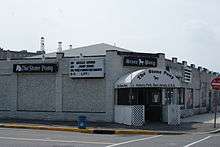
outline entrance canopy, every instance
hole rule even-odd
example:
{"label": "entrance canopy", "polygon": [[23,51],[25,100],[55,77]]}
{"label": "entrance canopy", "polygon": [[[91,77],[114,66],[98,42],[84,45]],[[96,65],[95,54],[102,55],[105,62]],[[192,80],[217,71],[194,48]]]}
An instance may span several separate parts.
{"label": "entrance canopy", "polygon": [[161,87],[168,88],[181,87],[181,83],[180,82],[174,75],[167,71],[162,69],[156,68],[150,68],[148,69],[142,69],[128,74],[120,78],[115,84],[115,88],[128,88],[132,87],[136,88],[147,87]]}

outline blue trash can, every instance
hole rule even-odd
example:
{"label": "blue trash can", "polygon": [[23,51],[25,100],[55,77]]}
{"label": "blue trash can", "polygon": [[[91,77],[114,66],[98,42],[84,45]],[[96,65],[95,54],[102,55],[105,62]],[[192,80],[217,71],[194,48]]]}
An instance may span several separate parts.
{"label": "blue trash can", "polygon": [[87,119],[86,121],[86,116],[79,116],[78,119],[78,128],[81,129],[86,129]]}

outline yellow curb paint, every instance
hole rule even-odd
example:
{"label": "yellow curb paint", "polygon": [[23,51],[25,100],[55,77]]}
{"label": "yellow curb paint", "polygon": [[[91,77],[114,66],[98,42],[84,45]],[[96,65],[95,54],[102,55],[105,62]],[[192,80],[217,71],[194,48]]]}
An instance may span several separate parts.
{"label": "yellow curb paint", "polygon": [[31,129],[45,130],[58,131],[64,131],[73,132],[88,133],[93,133],[93,130],[91,129],[85,129],[71,128],[57,127],[53,127],[37,126],[32,126],[28,125],[30,126],[24,125],[3,125],[2,127],[12,128],[16,128]]}
{"label": "yellow curb paint", "polygon": [[[3,125],[0,127],[13,128],[32,129],[45,130],[58,131],[65,131],[72,132],[87,133],[92,134],[94,130],[95,129],[84,129],[74,128],[58,127],[49,127],[43,126],[27,125],[20,125],[10,124],[7,124]],[[125,134],[129,135],[130,133],[130,135],[134,134],[139,135],[137,134],[142,135],[158,135],[161,133],[157,132],[150,131],[144,130],[115,130],[115,133],[113,134],[122,135],[127,135]]]}

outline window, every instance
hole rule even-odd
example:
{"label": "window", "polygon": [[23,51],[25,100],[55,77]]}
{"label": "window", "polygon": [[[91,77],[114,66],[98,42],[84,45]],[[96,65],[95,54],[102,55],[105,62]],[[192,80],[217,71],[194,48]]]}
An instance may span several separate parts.
{"label": "window", "polygon": [[165,104],[167,105],[173,103],[172,101],[173,101],[174,94],[173,93],[173,89],[169,88],[170,89],[166,89],[165,92]]}
{"label": "window", "polygon": [[152,99],[152,103],[159,103],[160,101],[160,99],[159,94],[154,94]]}
{"label": "window", "polygon": [[118,89],[117,105],[136,105],[140,104],[141,98],[139,98],[140,92],[141,90],[137,88],[132,89],[128,88],[121,88],[123,89]]}
{"label": "window", "polygon": [[166,70],[169,71],[170,71],[170,67],[168,66],[166,66]]}
{"label": "window", "polygon": [[206,107],[206,99],[202,99],[202,107]]}
{"label": "window", "polygon": [[193,107],[193,89],[187,89],[187,95],[186,100],[187,98],[186,105],[187,110],[188,109],[192,109]]}
{"label": "window", "polygon": [[180,88],[179,90],[178,88],[178,104],[180,105],[184,105],[185,103],[185,89],[184,88]]}
{"label": "window", "polygon": [[117,104],[120,105],[129,105],[130,104],[129,97],[129,89],[125,88],[123,89],[118,89],[118,95]]}

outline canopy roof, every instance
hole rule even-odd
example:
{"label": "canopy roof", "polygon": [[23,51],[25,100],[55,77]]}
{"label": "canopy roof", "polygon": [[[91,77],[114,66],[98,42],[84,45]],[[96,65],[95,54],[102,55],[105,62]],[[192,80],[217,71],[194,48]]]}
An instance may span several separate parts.
{"label": "canopy roof", "polygon": [[133,72],[121,77],[115,84],[115,88],[119,88],[140,87],[166,87],[168,88],[181,87],[181,83],[180,82],[174,75],[167,71],[162,69],[156,68],[151,68],[147,69],[143,69],[136,71]]}

